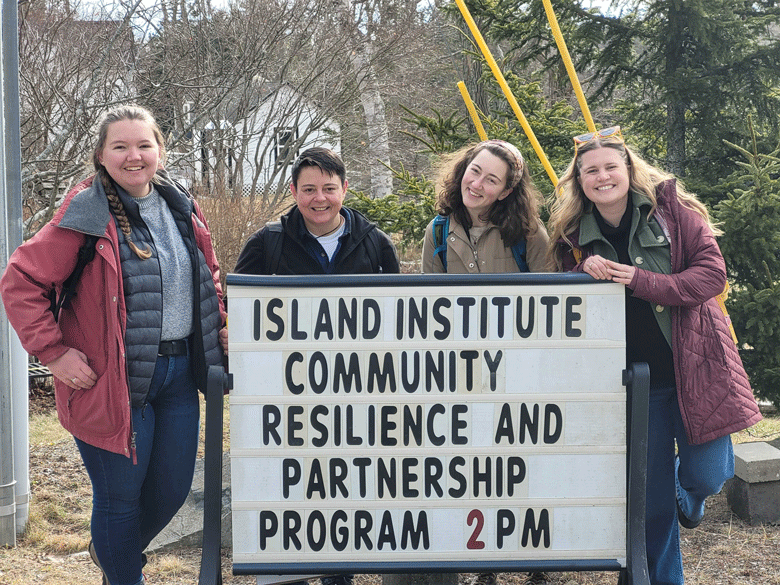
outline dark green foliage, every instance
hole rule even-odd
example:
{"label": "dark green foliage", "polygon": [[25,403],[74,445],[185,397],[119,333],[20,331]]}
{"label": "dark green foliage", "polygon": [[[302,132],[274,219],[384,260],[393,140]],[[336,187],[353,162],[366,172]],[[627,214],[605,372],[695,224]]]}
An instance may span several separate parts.
{"label": "dark green foliage", "polygon": [[[557,175],[561,174],[571,160],[572,152],[572,136],[587,131],[584,122],[572,120],[573,109],[563,100],[548,104],[543,95],[538,80],[526,81],[510,71],[504,71],[505,78],[544,153]],[[482,81],[492,96],[495,105],[490,113],[478,112],[488,138],[505,140],[517,146],[523,154],[538,189],[545,195],[552,193],[552,185],[541,161],[494,78],[490,72],[484,76]],[[423,151],[433,155],[439,155],[454,151],[467,144],[480,142],[475,130],[469,131],[464,118],[458,118],[456,113],[446,116],[434,110],[432,117],[404,108],[411,116],[405,120],[414,126],[413,130],[404,133],[416,139],[424,146]],[[396,174],[396,179],[403,182],[408,173]]]}
{"label": "dark green foliage", "polygon": [[[731,0],[637,0],[601,15],[597,9],[584,10],[582,0],[558,0],[552,4],[569,50],[586,91],[598,127],[615,123],[631,127],[642,152],[678,176],[691,177],[690,186],[702,181],[712,184],[735,169],[728,153],[723,147],[723,139],[736,143],[748,132],[746,115],[751,114],[760,136],[775,136],[780,118],[780,42],[775,32],[780,22],[780,6],[773,0],[739,3]],[[542,65],[554,79],[561,79],[561,57],[552,37],[541,0],[465,0],[482,30],[505,47],[504,58],[514,72]],[[610,113],[601,108],[613,107],[618,99],[622,106]]]}
{"label": "dark green foliage", "polygon": [[435,215],[435,191],[433,183],[424,177],[415,177],[402,167],[393,171],[395,180],[400,186],[394,194],[381,198],[373,199],[361,192],[350,191],[351,196],[344,204],[361,212],[385,232],[399,234],[400,238],[399,244],[402,249],[421,245],[427,225]]}
{"label": "dark green foliage", "polygon": [[433,116],[427,116],[417,113],[402,105],[401,108],[411,117],[402,120],[413,125],[420,133],[413,133],[402,130],[401,133],[411,137],[420,142],[425,146],[423,151],[432,154],[440,154],[456,150],[468,143],[470,138],[466,124],[466,119],[460,116],[458,112],[454,112],[445,117],[438,110],[433,110]]}
{"label": "dark green foliage", "polygon": [[755,395],[759,398],[767,400],[776,405],[780,404],[780,348],[777,341],[780,337],[780,281],[776,281],[767,288],[757,289],[749,283],[739,290],[734,286],[727,302],[740,344],[740,354],[749,376]]}
{"label": "dark green foliage", "polygon": [[716,207],[715,216],[725,233],[718,239],[726,261],[732,287],[727,303],[740,344],[740,351],[756,395],[780,406],[780,294],[780,147],[767,155],[758,153],[755,137],[750,151],[733,144],[728,145],[740,153],[743,160],[738,162],[740,169],[720,184],[725,197]]}

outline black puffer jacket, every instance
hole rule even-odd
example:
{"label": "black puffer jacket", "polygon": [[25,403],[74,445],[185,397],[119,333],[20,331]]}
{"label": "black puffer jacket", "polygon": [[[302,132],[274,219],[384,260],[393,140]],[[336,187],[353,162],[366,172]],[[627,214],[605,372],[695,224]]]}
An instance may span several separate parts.
{"label": "black puffer jacket", "polygon": [[[307,232],[300,210],[295,206],[277,222],[271,222],[250,237],[239,256],[235,269],[235,273],[261,275],[275,274],[284,275],[327,274],[313,252],[325,253],[317,241]],[[341,211],[346,220],[345,232],[340,239],[340,245],[332,264],[331,274],[397,273],[401,270],[395,248],[388,236],[355,210],[344,207]]]}

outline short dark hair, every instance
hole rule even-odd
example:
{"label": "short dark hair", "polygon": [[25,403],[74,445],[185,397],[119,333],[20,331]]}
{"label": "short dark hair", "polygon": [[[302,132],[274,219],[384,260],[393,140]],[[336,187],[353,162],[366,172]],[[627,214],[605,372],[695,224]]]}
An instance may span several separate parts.
{"label": "short dark hair", "polygon": [[297,188],[298,178],[302,169],[306,167],[316,167],[325,173],[331,176],[335,175],[338,176],[343,186],[346,180],[346,169],[344,164],[338,154],[329,149],[321,147],[314,147],[303,151],[295,161],[292,167],[292,184]]}

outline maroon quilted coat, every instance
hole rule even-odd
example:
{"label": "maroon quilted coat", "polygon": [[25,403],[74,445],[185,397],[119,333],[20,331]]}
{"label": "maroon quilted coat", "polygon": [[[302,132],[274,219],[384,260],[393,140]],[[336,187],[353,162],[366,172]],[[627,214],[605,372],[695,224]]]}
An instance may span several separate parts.
{"label": "maroon quilted coat", "polygon": [[[60,421],[64,428],[83,441],[105,450],[135,458],[132,442],[132,426],[125,358],[125,340],[126,316],[116,223],[109,219],[108,204],[104,194],[98,194],[91,188],[92,176],[73,188],[52,220],[35,235],[14,252],[0,281],[0,291],[9,321],[16,330],[25,349],[46,364],[65,353],[70,346],[88,355],[90,366],[99,377],[93,388],[76,391],[55,378],[56,403]],[[71,306],[57,324],[49,308],[48,293],[54,283],[59,287],[73,270],[78,251],[86,239],[83,232],[61,226],[64,217],[72,218],[78,212],[80,226],[94,220],[103,234],[96,246],[95,259],[85,268]],[[197,205],[193,204],[192,222],[195,242],[212,274],[223,324],[225,319],[218,265],[206,222]],[[87,203],[74,212],[73,201],[79,195]]]}
{"label": "maroon quilted coat", "polygon": [[[710,229],[700,215],[682,205],[676,193],[676,182],[671,180],[659,185],[656,192],[658,204],[656,212],[658,220],[669,238],[671,254],[671,274],[664,275],[637,267],[630,287],[634,295],[651,303],[671,307],[672,347],[679,405],[689,442],[693,444],[701,444],[751,426],[762,418],[736,347],[731,337],[727,321],[714,297],[723,290],[726,280],[725,263]],[[583,259],[578,265],[568,244],[561,243],[567,247],[563,259],[564,270],[582,271],[582,262],[592,251],[578,246]],[[580,241],[579,230],[569,237],[576,244]]]}

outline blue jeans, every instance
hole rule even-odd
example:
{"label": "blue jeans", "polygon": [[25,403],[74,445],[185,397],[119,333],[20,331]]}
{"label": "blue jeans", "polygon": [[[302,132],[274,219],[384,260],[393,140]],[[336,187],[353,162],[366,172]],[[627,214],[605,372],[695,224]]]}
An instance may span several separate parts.
{"label": "blue jeans", "polygon": [[[646,527],[647,553],[651,585],[683,585],[684,581],[677,514],[677,499],[686,516],[693,520],[701,518],[704,513],[705,500],[708,496],[719,493],[725,482],[734,475],[733,450],[730,435],[699,445],[690,445],[685,432],[674,387],[653,387],[650,391]],[[679,472],[676,472],[675,441],[679,458]]]}
{"label": "blue jeans", "polygon": [[137,465],[128,457],[95,447],[75,439],[93,487],[93,506],[91,524],[91,534],[98,559],[111,585],[137,585],[142,583],[142,553],[156,535],[166,526],[183,504],[191,487],[198,442],[199,408],[197,389],[191,373],[189,356],[158,356],[146,403],[142,408],[132,408],[133,429],[136,436]]}

